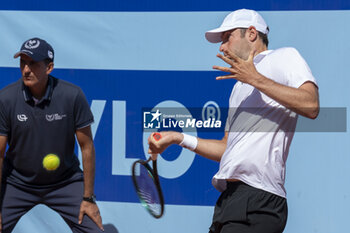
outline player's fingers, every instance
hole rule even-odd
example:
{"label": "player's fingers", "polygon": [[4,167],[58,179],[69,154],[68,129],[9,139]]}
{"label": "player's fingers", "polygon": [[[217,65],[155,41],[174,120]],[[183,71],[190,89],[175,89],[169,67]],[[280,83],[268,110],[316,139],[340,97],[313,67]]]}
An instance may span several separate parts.
{"label": "player's fingers", "polygon": [[157,154],[162,153],[162,150],[164,149],[160,148],[154,148],[156,147],[152,148],[150,147],[148,151],[148,154],[152,155],[153,154]]}
{"label": "player's fingers", "polygon": [[152,150],[154,150],[157,146],[153,140],[151,140],[149,144],[149,148]]}
{"label": "player's fingers", "polygon": [[159,148],[163,146],[165,142],[166,141],[162,140],[161,141],[162,137],[160,133],[156,133],[152,135],[152,138],[149,144],[149,147],[154,148]]}
{"label": "player's fingers", "polygon": [[234,63],[230,58],[219,53],[218,52],[217,57],[221,59],[225,62],[230,65],[233,65]]}
{"label": "player's fingers", "polygon": [[153,139],[157,142],[162,138],[161,133],[157,132],[152,134]]}
{"label": "player's fingers", "polygon": [[153,136],[154,132],[153,133],[152,132],[148,138],[148,143],[150,144],[153,140]]}
{"label": "player's fingers", "polygon": [[148,143],[149,147],[154,147],[155,141],[152,135],[154,134],[151,134],[148,138]]}
{"label": "player's fingers", "polygon": [[156,151],[149,149],[148,152],[148,154],[153,155],[151,154],[156,154]]}
{"label": "player's fingers", "polygon": [[232,73],[234,73],[235,69],[231,67],[232,68],[226,67],[218,66],[214,66],[211,68],[225,72]]}
{"label": "player's fingers", "polygon": [[158,153],[159,149],[158,147],[157,149],[157,147],[152,144],[154,143],[152,143],[149,145],[148,154],[151,154]]}
{"label": "player's fingers", "polygon": [[158,133],[154,132],[152,133],[151,134],[148,139],[149,139],[149,145],[150,143],[154,144],[156,142],[155,137],[155,135]]}
{"label": "player's fingers", "polygon": [[216,80],[220,80],[231,79],[235,79],[236,78],[235,75],[226,75],[224,76],[220,76],[216,77]]}
{"label": "player's fingers", "polygon": [[148,153],[151,154],[161,154],[167,147],[167,145],[162,142],[158,143],[151,143],[149,146],[149,148]]}

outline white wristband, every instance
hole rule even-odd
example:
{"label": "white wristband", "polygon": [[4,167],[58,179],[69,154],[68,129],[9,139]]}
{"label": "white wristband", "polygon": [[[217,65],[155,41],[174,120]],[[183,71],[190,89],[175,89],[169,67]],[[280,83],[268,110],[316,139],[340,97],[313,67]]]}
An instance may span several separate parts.
{"label": "white wristband", "polygon": [[182,141],[179,145],[192,151],[194,151],[196,149],[198,142],[198,141],[197,137],[192,136],[184,133],[182,133],[184,137]]}

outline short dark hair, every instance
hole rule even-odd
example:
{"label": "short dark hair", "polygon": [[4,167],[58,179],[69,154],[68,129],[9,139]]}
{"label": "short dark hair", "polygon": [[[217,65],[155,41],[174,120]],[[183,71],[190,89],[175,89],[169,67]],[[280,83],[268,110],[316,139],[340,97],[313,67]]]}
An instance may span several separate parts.
{"label": "short dark hair", "polygon": [[[258,31],[258,35],[259,37],[266,46],[267,48],[269,43],[269,42],[267,34],[261,33],[263,32]],[[247,28],[240,28],[241,36],[242,37],[244,37],[247,30]]]}
{"label": "short dark hair", "polygon": [[45,64],[45,65],[49,65],[52,61],[53,63],[53,60],[49,58],[47,58],[43,60]]}

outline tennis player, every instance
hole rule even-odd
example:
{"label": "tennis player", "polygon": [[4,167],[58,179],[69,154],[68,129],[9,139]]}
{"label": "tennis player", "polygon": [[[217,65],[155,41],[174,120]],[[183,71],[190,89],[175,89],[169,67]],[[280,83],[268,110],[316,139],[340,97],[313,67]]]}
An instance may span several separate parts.
{"label": "tennis player", "polygon": [[[11,232],[21,217],[37,204],[44,204],[57,212],[74,232],[101,232],[103,228],[100,213],[95,201],[94,190],[95,160],[95,153],[90,126],[93,122],[93,116],[87,101],[82,91],[79,87],[49,75],[54,67],[54,50],[45,40],[38,38],[33,38],[24,42],[19,52],[14,55],[15,58],[20,57],[20,67],[22,78],[4,88],[0,92],[0,176],[2,173],[1,192],[0,232],[7,233]],[[80,146],[82,153],[84,173],[79,167],[79,161],[74,153],[75,135]],[[44,159],[46,155],[51,155],[52,161],[48,163]],[[8,148],[4,157],[7,143]]]}
{"label": "tennis player", "polygon": [[212,179],[213,185],[222,193],[217,201],[214,212],[213,219],[209,233],[282,233],[287,222],[287,209],[286,192],[284,187],[287,158],[299,114],[312,119],[318,117],[319,107],[318,88],[315,80],[307,64],[295,48],[282,48],[274,50],[268,50],[268,38],[269,28],[263,18],[255,10],[240,9],[227,15],[220,27],[206,32],[205,37],[210,43],[221,43],[220,53],[216,56],[227,63],[228,67],[212,66],[217,70],[229,73],[216,79],[234,79],[238,81],[234,86],[229,101],[230,109],[226,124],[225,135],[222,140],[210,140],[198,138],[183,133],[173,132],[162,132],[162,139],[157,142],[150,136],[149,141],[149,153],[162,153],[170,144],[177,144],[207,158],[220,162],[219,170]]}

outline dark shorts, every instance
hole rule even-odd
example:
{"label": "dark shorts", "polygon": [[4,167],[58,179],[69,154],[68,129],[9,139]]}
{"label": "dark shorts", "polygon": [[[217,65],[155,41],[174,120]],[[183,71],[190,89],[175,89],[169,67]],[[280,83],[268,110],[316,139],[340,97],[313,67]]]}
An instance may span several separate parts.
{"label": "dark shorts", "polygon": [[276,195],[250,186],[242,182],[227,182],[227,188],[220,196],[216,204],[214,212],[213,221],[209,233],[282,233],[286,224],[288,211],[287,206],[287,202],[285,198]]}
{"label": "dark shorts", "polygon": [[85,214],[83,219],[82,224],[78,224],[78,218],[80,210],[80,206],[83,195],[83,181],[77,181],[66,184],[53,188],[35,188],[24,186],[19,186],[3,182],[1,189],[1,200],[0,204],[2,217],[2,226],[3,228],[2,233],[7,233],[12,232],[19,219],[37,204],[44,204],[58,213],[68,225],[74,233],[88,233],[102,232],[92,220]]}

